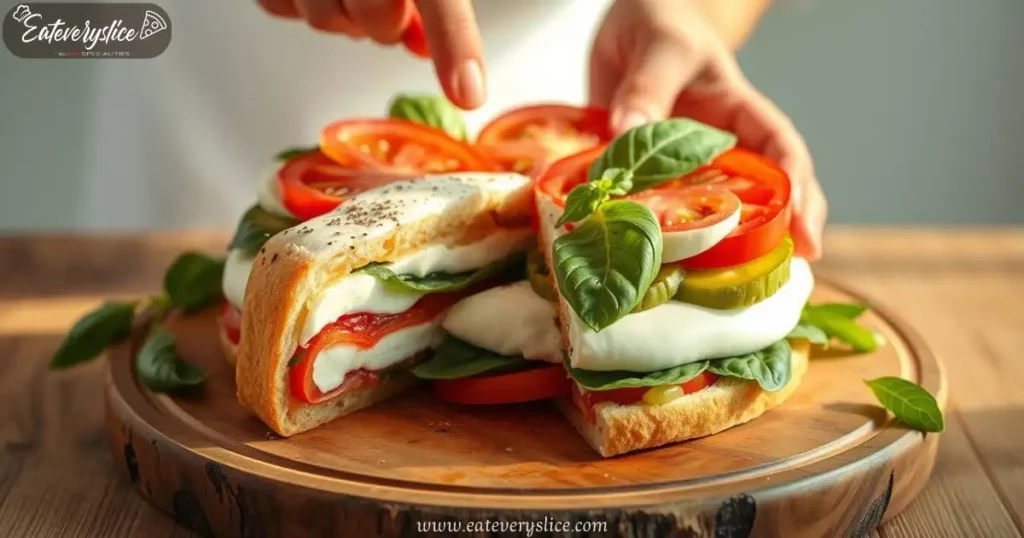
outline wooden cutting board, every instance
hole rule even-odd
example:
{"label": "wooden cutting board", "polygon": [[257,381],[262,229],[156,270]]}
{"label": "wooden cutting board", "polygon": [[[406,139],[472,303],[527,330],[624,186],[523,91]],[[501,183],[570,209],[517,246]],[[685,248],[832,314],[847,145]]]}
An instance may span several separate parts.
{"label": "wooden cutting board", "polygon": [[[940,364],[915,333],[891,315],[876,308],[863,319],[887,338],[889,345],[870,355],[815,350],[805,380],[789,401],[752,422],[703,439],[610,459],[601,459],[549,403],[493,407],[464,407],[438,402],[423,388],[293,438],[279,438],[239,406],[234,397],[233,370],[222,360],[214,310],[170,323],[184,358],[202,366],[210,378],[200,391],[183,397],[154,394],[137,384],[130,367],[142,337],[112,350],[106,392],[107,422],[113,456],[144,497],[181,523],[201,533],[225,537],[347,537],[450,536],[459,525],[466,536],[636,536],[829,536],[862,536],[903,509],[924,486],[934,462],[938,436],[909,430],[889,418],[862,380],[898,374],[925,386],[945,408],[947,386]],[[832,283],[819,280],[813,301],[861,301]]]}

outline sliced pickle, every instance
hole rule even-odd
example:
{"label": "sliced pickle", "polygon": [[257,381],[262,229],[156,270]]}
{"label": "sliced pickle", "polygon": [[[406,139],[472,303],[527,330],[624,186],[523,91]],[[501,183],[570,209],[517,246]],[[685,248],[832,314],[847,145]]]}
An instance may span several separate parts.
{"label": "sliced pickle", "polygon": [[643,396],[643,401],[650,405],[662,405],[667,404],[685,395],[684,389],[678,385],[667,385],[654,387],[645,392]]}
{"label": "sliced pickle", "polygon": [[684,279],[685,271],[681,266],[673,264],[668,264],[662,266],[659,272],[637,306],[633,309],[633,313],[651,309],[668,301],[676,295]]}
{"label": "sliced pickle", "polygon": [[540,251],[535,249],[528,254],[526,266],[527,277],[534,293],[548,301],[556,301],[555,291],[551,281],[551,276],[546,264],[544,257]]}
{"label": "sliced pickle", "polygon": [[790,279],[790,264],[794,247],[791,239],[787,236],[777,248],[765,256],[737,266],[720,269],[693,271],[688,272],[675,298],[680,301],[716,309],[733,309],[752,305],[761,302],[775,293]]}

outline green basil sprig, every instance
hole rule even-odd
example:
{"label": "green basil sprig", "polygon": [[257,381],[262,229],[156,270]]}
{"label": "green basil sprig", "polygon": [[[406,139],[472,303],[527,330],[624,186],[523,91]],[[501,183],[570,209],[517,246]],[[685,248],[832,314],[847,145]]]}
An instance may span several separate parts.
{"label": "green basil sprig", "polygon": [[139,351],[135,362],[136,372],[141,382],[155,392],[171,392],[182,388],[195,386],[201,384],[205,380],[205,375],[199,367],[185,361],[177,354],[175,336],[161,329],[156,329],[150,336]]}
{"label": "green basil sprig", "polygon": [[315,146],[301,147],[293,147],[283,150],[275,156],[275,160],[284,162],[305,154],[319,151],[319,145],[313,145]]}
{"label": "green basil sprig", "polygon": [[130,335],[136,302],[128,302],[108,301],[98,308],[88,313],[74,324],[63,342],[50,361],[50,369],[54,370],[68,368],[92,360],[103,352],[108,346],[122,341]]}
{"label": "green basil sprig", "polygon": [[454,292],[462,290],[473,285],[508,272],[513,273],[521,278],[525,261],[525,255],[519,254],[494,262],[476,270],[459,273],[434,272],[421,277],[412,275],[395,273],[387,264],[377,263],[372,263],[362,267],[358,270],[364,272],[391,286],[408,291],[423,293]]}
{"label": "green basil sprig", "polygon": [[944,418],[935,398],[923,388],[913,382],[897,377],[884,377],[865,381],[881,404],[887,409],[892,412],[897,419],[910,427],[927,432],[942,432],[944,428]]}
{"label": "green basil sprig", "polygon": [[560,227],[569,222],[576,222],[582,220],[596,211],[602,204],[610,199],[612,195],[622,196],[628,193],[632,187],[632,175],[629,171],[619,168],[612,168],[604,171],[600,179],[580,184],[573,188],[567,196],[565,203],[565,210],[556,223],[556,227]]}
{"label": "green basil sprig", "polygon": [[810,343],[823,346],[827,346],[830,340],[829,336],[821,329],[813,325],[803,323],[799,323],[787,336],[788,339],[804,339],[809,341]]}
{"label": "green basil sprig", "polygon": [[520,356],[505,356],[475,346],[450,335],[436,351],[433,357],[429,360],[421,363],[412,369],[413,374],[422,379],[460,379],[482,374],[525,368],[531,366],[531,362]]}
{"label": "green basil sprig", "polygon": [[269,212],[257,204],[253,206],[244,213],[229,245],[229,249],[241,249],[253,253],[257,251],[274,235],[299,224],[297,219],[286,217]]}
{"label": "green basil sprig", "polygon": [[605,203],[571,232],[556,239],[553,245],[554,269],[559,288],[566,300],[583,322],[595,331],[600,331],[632,311],[642,298],[659,271],[662,260],[662,246],[660,224],[649,208],[629,200],[613,200]]}
{"label": "green basil sprig", "polygon": [[788,384],[791,378],[791,348],[786,340],[782,340],[762,350],[741,356],[718,359],[709,362],[708,370],[720,376],[731,377],[756,381],[763,390],[771,392],[780,390]]}
{"label": "green basil sprig", "polygon": [[222,296],[222,285],[225,262],[225,258],[216,258],[199,252],[187,252],[176,259],[165,274],[164,285],[165,292],[171,304],[180,308],[189,313],[199,310],[219,300]]}
{"label": "green basil sprig", "polygon": [[653,387],[665,385],[678,385],[691,380],[708,369],[709,361],[701,361],[682,365],[667,369],[646,373],[623,371],[598,371],[575,368],[570,365],[568,357],[564,356],[565,364],[570,376],[582,387],[591,391],[601,391],[625,388]]}
{"label": "green basil sprig", "polygon": [[708,163],[721,154],[735,146],[737,140],[735,135],[693,120],[684,118],[674,118],[638,126],[626,132],[611,142],[606,150],[591,165],[588,175],[589,181],[596,181],[603,177],[605,171],[614,168],[624,169],[630,173],[632,181],[631,192],[642,191],[687,174]]}
{"label": "green basil sprig", "polygon": [[856,319],[868,309],[866,305],[847,303],[827,303],[815,305],[809,304],[805,306],[801,314],[800,322],[805,325],[816,327],[827,336],[829,340],[834,339],[847,344],[854,350],[860,352],[869,352],[878,349],[884,342],[881,335],[858,323]]}
{"label": "green basil sprig", "polygon": [[389,107],[389,117],[398,119],[402,119],[442,129],[457,140],[466,140],[468,136],[466,127],[460,110],[442,96],[430,94],[399,94],[394,98]]}

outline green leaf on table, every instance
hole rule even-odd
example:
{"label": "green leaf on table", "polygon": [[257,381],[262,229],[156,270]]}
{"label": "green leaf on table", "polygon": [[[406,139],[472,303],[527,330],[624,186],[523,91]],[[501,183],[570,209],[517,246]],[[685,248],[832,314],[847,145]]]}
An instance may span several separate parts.
{"label": "green leaf on table", "polygon": [[708,368],[708,361],[700,361],[653,372],[607,371],[588,370],[572,367],[567,357],[564,357],[566,368],[572,378],[582,387],[591,391],[600,391],[627,388],[650,387],[681,384],[691,380]]}
{"label": "green leaf on table", "polygon": [[177,258],[167,271],[164,281],[165,292],[170,301],[171,305],[181,308],[186,312],[194,312],[218,301],[223,297],[222,285],[225,260],[197,252],[186,252]]}
{"label": "green leaf on table", "polygon": [[604,152],[592,163],[588,175],[589,181],[596,181],[603,177],[604,171],[613,168],[619,168],[628,172],[632,183],[630,192],[642,191],[687,174],[710,162],[716,157],[735,146],[737,140],[735,135],[688,118],[674,118],[642,125],[631,129],[612,141]]}
{"label": "green leaf on table", "polygon": [[275,160],[280,161],[288,161],[302,155],[318,151],[320,150],[318,144],[313,146],[303,147],[294,147],[288,148],[282,151],[275,156]]}
{"label": "green leaf on table", "polygon": [[244,213],[229,245],[229,249],[240,249],[254,254],[274,235],[299,224],[297,219],[283,216],[267,211],[257,204],[253,206]]}
{"label": "green leaf on table", "polygon": [[865,381],[881,404],[887,409],[892,412],[897,419],[910,427],[927,432],[942,432],[944,428],[944,417],[934,397],[920,386],[908,380],[897,377],[884,377]]}
{"label": "green leaf on table", "polygon": [[861,352],[869,352],[878,349],[883,343],[881,336],[856,321],[847,315],[853,310],[844,311],[840,309],[831,308],[827,305],[807,305],[801,313],[800,322],[804,324],[816,327],[826,334],[829,338],[834,338],[849,345],[853,350]]}
{"label": "green leaf on table", "polygon": [[867,304],[859,303],[848,303],[834,302],[832,303],[827,303],[809,304],[805,307],[817,311],[825,311],[833,313],[852,320],[856,320],[870,308]]}
{"label": "green leaf on table", "polygon": [[101,354],[108,346],[122,341],[130,335],[135,307],[135,302],[125,302],[109,301],[87,314],[75,323],[50,361],[50,369],[65,369],[92,360]]}
{"label": "green leaf on table", "polygon": [[468,135],[461,111],[451,103],[443,96],[432,94],[398,94],[389,106],[389,117],[406,120],[441,129],[457,140],[466,140]]}
{"label": "green leaf on table", "polygon": [[555,240],[553,246],[553,263],[559,289],[574,311],[586,325],[596,331],[602,330],[633,310],[643,297],[661,268],[662,254],[661,226],[651,210],[644,206],[628,200],[615,200],[606,203],[569,233]]}
{"label": "green leaf on table", "polygon": [[378,263],[372,263],[357,269],[391,286],[408,291],[424,293],[431,293],[459,291],[471,286],[507,272],[514,272],[521,279],[522,272],[525,255],[516,255],[487,265],[477,270],[458,273],[434,272],[421,277],[413,275],[395,273],[388,264]]}
{"label": "green leaf on table", "polygon": [[413,368],[412,373],[422,379],[459,379],[487,373],[492,373],[529,367],[534,363],[520,356],[505,356],[475,346],[450,335],[436,351],[433,357]]}
{"label": "green leaf on table", "polygon": [[824,346],[828,345],[830,338],[823,330],[813,325],[805,323],[799,323],[787,336],[788,339],[804,339],[809,341],[813,344]]}
{"label": "green leaf on table", "polygon": [[708,370],[718,375],[756,381],[763,390],[771,392],[781,390],[789,383],[791,376],[791,349],[788,342],[784,339],[762,350],[737,357],[723,358],[709,361]]}
{"label": "green leaf on table", "polygon": [[176,336],[162,330],[157,330],[149,337],[140,350],[136,358],[136,372],[142,384],[155,392],[170,392],[182,388],[195,386],[201,384],[205,378],[203,371],[197,366],[187,362],[178,356],[176,348]]}

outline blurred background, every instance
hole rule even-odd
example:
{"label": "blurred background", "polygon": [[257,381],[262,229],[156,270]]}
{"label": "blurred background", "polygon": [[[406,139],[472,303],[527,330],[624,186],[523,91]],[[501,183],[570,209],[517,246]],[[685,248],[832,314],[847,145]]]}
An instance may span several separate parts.
{"label": "blurred background", "polygon": [[[438,90],[430,65],[406,54],[312,32],[299,24],[270,19],[250,1],[214,2],[163,0],[158,3],[171,15],[173,35],[169,50],[154,60],[20,60],[0,50],[0,162],[4,168],[0,198],[0,230],[126,230],[175,227],[229,229],[254,198],[256,183],[274,153],[287,146],[314,142],[323,123],[342,117],[383,115],[393,92]],[[808,141],[831,206],[833,223],[1023,223],[1024,120],[1023,1],[1014,0],[792,0],[778,2],[739,56],[749,78],[791,116]],[[608,0],[477,0],[476,5],[486,43],[491,97],[486,107],[468,116],[472,128],[512,106],[545,99],[583,103],[585,60],[591,36]]]}

